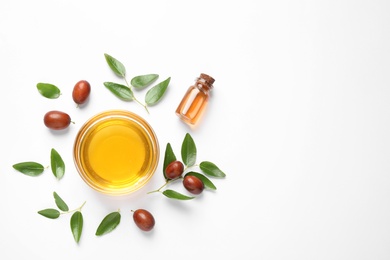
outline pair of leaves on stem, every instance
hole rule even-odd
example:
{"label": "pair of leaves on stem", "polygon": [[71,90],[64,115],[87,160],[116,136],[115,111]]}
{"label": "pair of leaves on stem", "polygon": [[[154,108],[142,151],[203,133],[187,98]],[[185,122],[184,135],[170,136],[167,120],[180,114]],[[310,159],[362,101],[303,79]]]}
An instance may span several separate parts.
{"label": "pair of leaves on stem", "polygon": [[[208,177],[224,178],[226,175],[218,166],[213,163],[209,161],[203,161],[198,165],[202,173],[191,171],[187,172],[184,177],[190,175],[199,178],[207,189],[216,190],[216,187],[213,183]],[[181,146],[181,158],[183,163],[187,168],[195,166],[196,161],[197,157],[197,150],[196,145],[191,135],[188,132],[185,136]],[[175,153],[174,153],[170,143],[167,144],[164,157],[163,170],[164,177],[166,181],[166,184],[172,181],[175,181],[176,179],[172,180],[168,180],[165,172],[168,165],[172,162],[177,160]],[[162,192],[166,197],[174,199],[183,200],[189,200],[195,198],[193,197],[182,194],[170,189],[167,189]]]}
{"label": "pair of leaves on stem", "polygon": [[108,54],[104,54],[107,63],[113,72],[119,77],[125,79],[126,85],[116,83],[112,82],[104,82],[105,87],[109,89],[112,93],[120,99],[126,101],[130,101],[134,100],[146,108],[147,105],[155,105],[163,96],[166,91],[170,81],[170,77],[149,89],[145,96],[145,105],[137,100],[132,89],[133,88],[140,90],[149,86],[156,81],[159,76],[158,74],[149,74],[137,76],[132,78],[129,85],[126,79],[126,69],[124,65],[118,60]]}
{"label": "pair of leaves on stem", "polygon": [[[83,216],[81,212],[82,207],[84,206],[85,202],[78,208],[74,210],[70,211],[68,206],[62,198],[55,192],[53,194],[58,209],[53,208],[49,208],[38,211],[38,214],[50,219],[55,219],[59,218],[62,214],[73,213],[70,220],[70,227],[75,241],[78,243],[80,239],[82,233],[84,220],[83,221]],[[112,231],[120,224],[121,216],[119,210],[117,212],[113,212],[107,215],[102,221],[99,225],[96,231],[96,236],[101,236],[108,233]]]}
{"label": "pair of leaves on stem", "polygon": [[70,211],[68,206],[62,198],[55,192],[53,192],[55,203],[58,209],[53,208],[49,208],[38,211],[38,215],[39,214],[47,218],[53,219],[57,219],[58,218],[63,214],[73,213],[70,220],[70,225],[71,231],[73,235],[74,240],[78,243],[80,239],[82,233],[83,227],[83,216],[81,212],[82,207],[85,205],[85,202],[78,208],[74,210]]}
{"label": "pair of leaves on stem", "polygon": [[[39,163],[30,161],[26,161],[28,162],[21,162],[13,165],[13,168],[18,171],[26,175],[34,177],[37,176],[41,175],[44,171],[45,169],[43,165]],[[65,164],[60,154],[53,148],[52,147],[50,156],[51,168],[53,174],[59,181],[64,176],[65,172]]]}

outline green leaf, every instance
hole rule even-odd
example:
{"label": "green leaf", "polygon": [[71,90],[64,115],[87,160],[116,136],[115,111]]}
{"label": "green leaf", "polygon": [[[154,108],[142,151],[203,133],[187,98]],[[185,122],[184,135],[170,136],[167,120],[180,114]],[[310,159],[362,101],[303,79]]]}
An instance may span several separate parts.
{"label": "green leaf", "polygon": [[131,101],[135,98],[134,97],[132,90],[128,87],[124,85],[111,82],[105,82],[103,83],[114,95],[122,100],[127,101]]}
{"label": "green leaf", "polygon": [[132,86],[138,89],[141,89],[146,87],[153,83],[159,76],[158,74],[148,74],[146,75],[142,75],[132,78],[131,83]]}
{"label": "green leaf", "polygon": [[194,176],[200,179],[203,183],[206,188],[210,189],[215,190],[217,189],[215,185],[205,176],[202,174],[195,172],[189,172],[184,176],[191,175],[189,176]]}
{"label": "green leaf", "polygon": [[187,133],[183,141],[181,149],[181,154],[183,162],[186,166],[192,166],[195,164],[196,160],[197,151],[195,143],[193,139],[189,133]]}
{"label": "green leaf", "polygon": [[39,214],[45,217],[52,219],[56,219],[60,216],[60,212],[56,209],[49,208],[47,209],[43,209],[45,210],[38,211],[38,215]]}
{"label": "green leaf", "polygon": [[96,231],[96,236],[100,236],[108,233],[114,230],[120,222],[121,216],[119,211],[115,212],[113,212],[107,215],[102,221],[98,227]]}
{"label": "green leaf", "polygon": [[126,70],[123,64],[118,60],[111,56],[107,54],[104,54],[106,61],[109,66],[114,73],[118,76],[124,78],[126,75]]}
{"label": "green leaf", "polygon": [[176,157],[174,153],[170,144],[171,143],[167,143],[165,151],[164,161],[163,166],[163,172],[165,179],[167,179],[165,173],[166,175],[165,171],[167,167],[171,162],[176,161]]}
{"label": "green leaf", "polygon": [[40,94],[45,97],[51,99],[55,99],[59,97],[61,93],[60,89],[56,86],[52,84],[48,83],[38,83],[37,86],[37,88]]}
{"label": "green leaf", "polygon": [[37,176],[43,173],[44,169],[44,168],[41,164],[34,162],[23,162],[15,164],[14,163],[13,168],[16,170],[26,175],[31,176]]}
{"label": "green leaf", "polygon": [[53,148],[52,147],[51,154],[51,168],[53,173],[55,177],[59,180],[64,176],[65,172],[65,166],[64,162],[61,157],[59,153]]}
{"label": "green leaf", "polygon": [[162,192],[163,194],[164,195],[169,198],[173,199],[182,200],[190,200],[196,197],[193,197],[187,196],[173,190],[167,189]]}
{"label": "green leaf", "polygon": [[75,241],[78,243],[80,239],[82,233],[83,225],[83,216],[81,212],[79,211],[75,211],[77,212],[74,212],[71,218],[70,223],[71,230]]}
{"label": "green leaf", "polygon": [[56,204],[59,209],[66,212],[69,211],[69,207],[68,206],[60,196],[55,192],[53,192],[53,194],[55,201]]}
{"label": "green leaf", "polygon": [[222,178],[226,176],[226,174],[221,170],[213,163],[208,161],[204,161],[200,163],[200,169],[206,174],[213,177],[218,177]]}
{"label": "green leaf", "polygon": [[163,97],[164,93],[165,93],[170,81],[170,77],[156,85],[147,92],[145,98],[145,103],[148,105],[153,105],[155,104]]}

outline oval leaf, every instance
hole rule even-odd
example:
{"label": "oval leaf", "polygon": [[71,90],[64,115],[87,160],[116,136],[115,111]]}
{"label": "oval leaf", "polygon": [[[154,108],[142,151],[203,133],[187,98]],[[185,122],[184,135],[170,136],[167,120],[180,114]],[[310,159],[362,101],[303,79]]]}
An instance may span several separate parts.
{"label": "oval leaf", "polygon": [[153,105],[155,104],[163,97],[164,93],[165,93],[170,81],[170,77],[156,85],[147,92],[145,98],[145,103],[149,105]]}
{"label": "oval leaf", "polygon": [[181,154],[183,162],[186,166],[192,166],[195,164],[196,160],[197,151],[195,143],[193,139],[189,133],[187,133],[183,141],[181,149]]}
{"label": "oval leaf", "polygon": [[146,75],[142,75],[134,77],[131,81],[131,85],[136,88],[139,89],[145,88],[146,87],[153,83],[159,76],[158,74],[148,74]]}
{"label": "oval leaf", "polygon": [[204,161],[200,163],[200,169],[206,174],[213,177],[218,177],[222,178],[226,176],[226,174],[221,170],[213,163],[208,161]]}
{"label": "oval leaf", "polygon": [[169,198],[173,199],[182,200],[190,200],[194,198],[194,197],[187,196],[173,190],[168,189],[162,192],[163,194],[164,195]]}
{"label": "oval leaf", "polygon": [[134,96],[132,90],[128,87],[127,86],[111,82],[105,82],[103,83],[114,95],[122,100],[126,101],[130,101],[134,99]]}
{"label": "oval leaf", "polygon": [[82,233],[83,225],[83,216],[81,212],[79,211],[75,211],[77,212],[74,212],[71,218],[70,223],[71,230],[75,241],[78,243],[80,239]]}
{"label": "oval leaf", "polygon": [[43,209],[45,210],[38,211],[38,215],[39,214],[45,217],[52,219],[56,219],[60,216],[60,212],[56,209],[49,208],[47,209]]}
{"label": "oval leaf", "polygon": [[60,196],[55,192],[53,192],[53,194],[55,201],[56,204],[59,209],[66,212],[69,211],[69,207],[68,206]]}
{"label": "oval leaf", "polygon": [[64,176],[65,172],[65,166],[64,162],[61,157],[59,153],[53,148],[51,151],[51,168],[53,173],[55,177],[59,180]]}
{"label": "oval leaf", "polygon": [[199,173],[195,172],[188,172],[185,176],[189,175],[194,176],[200,179],[203,183],[206,188],[210,189],[215,190],[217,189],[215,185],[205,176]]}
{"label": "oval leaf", "polygon": [[51,99],[55,99],[59,97],[61,93],[60,89],[56,86],[52,84],[48,83],[38,83],[37,86],[37,88],[40,94],[45,97]]}
{"label": "oval leaf", "polygon": [[40,164],[35,162],[23,162],[15,164],[14,163],[13,168],[16,170],[26,175],[31,176],[37,176],[43,173],[44,169],[43,165]]}
{"label": "oval leaf", "polygon": [[113,212],[107,215],[102,221],[98,227],[96,232],[95,234],[96,236],[100,236],[108,233],[114,230],[120,222],[121,216],[119,212],[117,211],[118,212]]}
{"label": "oval leaf", "polygon": [[170,144],[171,143],[167,143],[166,150],[165,148],[165,153],[163,167],[163,172],[165,179],[167,179],[166,176],[165,171],[167,167],[171,162],[176,161],[176,157],[174,153]]}
{"label": "oval leaf", "polygon": [[126,74],[126,70],[123,64],[119,61],[113,57],[107,54],[104,54],[106,61],[109,66],[114,73],[118,76],[124,78]]}

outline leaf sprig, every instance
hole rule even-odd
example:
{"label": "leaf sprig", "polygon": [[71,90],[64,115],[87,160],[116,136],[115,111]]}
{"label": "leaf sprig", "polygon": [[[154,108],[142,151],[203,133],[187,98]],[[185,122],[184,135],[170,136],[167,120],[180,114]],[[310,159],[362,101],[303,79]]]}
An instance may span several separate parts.
{"label": "leaf sprig", "polygon": [[159,83],[148,90],[145,96],[145,103],[140,102],[135,96],[133,89],[140,90],[145,88],[149,86],[158,79],[159,75],[157,74],[149,74],[136,76],[131,79],[130,84],[127,79],[126,69],[122,62],[118,60],[110,55],[105,53],[104,55],[107,63],[110,68],[116,75],[124,80],[126,85],[120,84],[113,82],[103,82],[104,86],[112,92],[115,96],[124,101],[131,101],[133,100],[145,108],[145,109],[149,114],[148,106],[152,106],[159,102],[164,95],[167,89],[170,82],[170,77]]}
{"label": "leaf sprig", "polygon": [[73,213],[70,220],[70,226],[73,237],[76,243],[78,243],[80,239],[82,233],[83,227],[83,216],[81,212],[82,209],[86,202],[85,202],[79,207],[75,209],[70,211],[68,206],[62,198],[55,192],[53,192],[53,196],[55,201],[55,203],[58,209],[54,208],[48,208],[38,211],[38,214],[50,219],[56,219],[60,217],[61,215],[66,214]]}
{"label": "leaf sprig", "polygon": [[[171,189],[167,189],[163,190],[163,188],[172,183],[182,179],[188,176],[195,176],[203,182],[205,188],[211,190],[215,190],[217,189],[213,182],[208,177],[223,178],[227,175],[215,164],[209,161],[203,161],[198,165],[196,165],[197,154],[197,150],[196,145],[191,135],[187,133],[184,138],[181,147],[181,159],[185,166],[184,173],[183,171],[184,176],[179,176],[178,178],[172,179],[167,178],[166,173],[167,166],[171,163],[177,160],[176,156],[174,152],[170,143],[167,143],[164,156],[163,169],[163,175],[165,179],[165,182],[159,189],[148,192],[148,194],[157,192],[161,193],[168,198],[172,199],[183,200],[190,200],[196,198],[193,196],[188,196]],[[199,166],[200,172],[189,170],[193,168]]]}
{"label": "leaf sprig", "polygon": [[[45,168],[43,165],[37,162],[29,161],[25,161],[27,162],[22,162],[14,164],[13,167],[16,170],[28,176],[35,177],[40,175],[44,172]],[[62,179],[65,173],[65,164],[60,154],[53,148],[51,149],[50,160],[51,164],[50,164],[53,175],[59,180]]]}

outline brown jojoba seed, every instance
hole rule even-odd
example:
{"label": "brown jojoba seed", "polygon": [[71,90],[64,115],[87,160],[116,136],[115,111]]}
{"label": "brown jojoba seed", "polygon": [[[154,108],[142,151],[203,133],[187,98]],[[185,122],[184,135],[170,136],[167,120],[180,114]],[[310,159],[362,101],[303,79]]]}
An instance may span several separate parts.
{"label": "brown jojoba seed", "polygon": [[46,113],[44,117],[44,123],[46,126],[47,127],[54,130],[61,130],[66,128],[70,125],[71,121],[71,120],[70,116],[66,113],[59,111],[54,110]]}
{"label": "brown jojoba seed", "polygon": [[81,80],[75,84],[74,89],[73,87],[72,97],[75,103],[79,105],[85,103],[89,96],[91,91],[91,87],[88,81],[84,80]]}
{"label": "brown jojoba seed", "polygon": [[169,164],[168,165],[165,170],[165,176],[169,179],[173,179],[177,178],[181,176],[184,170],[184,166],[182,162],[180,161],[174,161]]}
{"label": "brown jojoba seed", "polygon": [[155,224],[155,220],[152,214],[148,211],[144,209],[139,209],[133,212],[133,218],[135,223],[141,230],[146,231],[151,231],[153,228]]}
{"label": "brown jojoba seed", "polygon": [[189,175],[188,175],[184,177],[183,184],[184,186],[190,193],[195,194],[201,194],[204,189],[204,183],[197,177]]}

